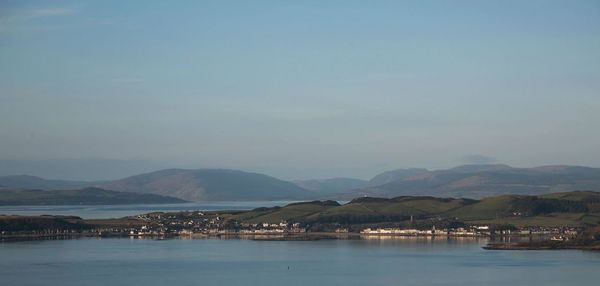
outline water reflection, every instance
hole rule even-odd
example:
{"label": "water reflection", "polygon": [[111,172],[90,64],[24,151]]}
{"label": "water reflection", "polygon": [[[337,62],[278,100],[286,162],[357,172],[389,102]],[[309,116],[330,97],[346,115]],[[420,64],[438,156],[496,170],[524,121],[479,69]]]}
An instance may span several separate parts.
{"label": "water reflection", "polygon": [[262,236],[241,238],[230,236],[214,237],[191,236],[172,238],[87,238],[58,241],[0,243],[0,285],[91,285],[144,285],[148,286],[169,284],[188,285],[350,285],[509,285],[513,286],[530,285],[558,286],[567,285],[595,286],[600,278],[600,254],[580,251],[486,251],[481,248],[486,238],[450,237],[407,237],[391,236],[311,241],[255,241]]}

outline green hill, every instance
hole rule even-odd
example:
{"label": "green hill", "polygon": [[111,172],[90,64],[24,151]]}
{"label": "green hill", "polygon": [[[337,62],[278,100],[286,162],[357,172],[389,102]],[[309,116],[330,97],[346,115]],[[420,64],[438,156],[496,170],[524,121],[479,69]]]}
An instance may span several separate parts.
{"label": "green hill", "polygon": [[475,203],[459,208],[447,212],[446,215],[460,218],[466,220],[476,220],[492,219],[511,210],[510,205],[518,200],[519,196],[507,195],[502,196],[485,198]]}
{"label": "green hill", "polygon": [[268,208],[263,208],[237,214],[233,217],[238,221],[256,223],[264,222],[275,223],[285,220],[312,224],[319,223],[355,224],[409,221],[411,217],[415,220],[455,220],[468,222],[495,224],[534,225],[546,226],[575,225],[595,225],[600,223],[600,213],[598,209],[600,193],[594,192],[571,192],[551,194],[542,196],[524,196],[506,195],[486,198],[479,200],[408,196],[389,199],[368,197],[355,199],[343,205],[328,201],[317,201],[288,205],[284,207]]}
{"label": "green hill", "polygon": [[311,202],[307,202],[290,204],[284,207],[266,208],[260,208],[234,216],[234,219],[250,223],[259,223],[263,222],[272,223],[278,223],[282,221],[292,220],[296,221],[304,219],[309,216],[318,213],[320,213],[332,208],[339,207],[339,203],[332,201],[315,201]]}

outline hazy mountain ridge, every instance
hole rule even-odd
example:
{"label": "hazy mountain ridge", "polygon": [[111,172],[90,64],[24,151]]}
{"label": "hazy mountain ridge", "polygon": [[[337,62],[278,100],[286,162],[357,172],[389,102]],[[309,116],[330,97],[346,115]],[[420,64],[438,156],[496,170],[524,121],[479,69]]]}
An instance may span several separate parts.
{"label": "hazy mountain ridge", "polygon": [[63,180],[88,182],[93,181],[103,181],[116,179],[157,170],[166,165],[164,162],[146,160],[126,159],[79,158],[81,159],[58,159],[36,160],[20,160],[0,159],[0,177],[18,174],[25,174],[45,178],[58,178]]}
{"label": "hazy mountain ridge", "polygon": [[490,196],[505,194],[534,195],[547,193],[583,190],[600,190],[600,168],[573,166],[546,166],[531,168],[515,168],[505,165],[466,165],[444,170],[429,171],[416,176],[395,180],[382,185],[370,187],[358,191],[351,196],[360,195],[390,197],[405,195],[426,195],[450,197],[480,198]]}
{"label": "hazy mountain ridge", "polygon": [[168,169],[139,175],[98,185],[100,187],[118,191],[149,193],[172,196],[191,201],[213,201],[276,200],[304,199],[314,195],[309,192],[289,182],[281,180],[262,174],[223,169],[198,169],[194,170],[184,169]]}
{"label": "hazy mountain ridge", "polygon": [[46,179],[34,176],[26,175],[12,175],[8,176],[0,176],[0,188],[38,189],[42,189],[46,190],[53,189],[76,189],[88,186],[94,183],[90,182],[78,181],[62,180]]}
{"label": "hazy mountain ridge", "polygon": [[177,198],[152,194],[146,194],[122,192],[113,191],[96,188],[84,188],[86,189],[69,190],[0,190],[0,205],[94,205],[132,204],[148,204],[171,203],[182,203],[186,201]]}
{"label": "hazy mountain ridge", "polygon": [[432,170],[413,168],[388,171],[375,176],[369,181],[350,178],[338,178],[294,181],[293,183],[262,174],[226,169],[167,169],[133,176],[118,180],[103,182],[87,182],[56,180],[48,180],[31,176],[12,176],[0,177],[0,186],[7,188],[36,189],[79,189],[85,187],[96,187],[116,191],[156,194],[175,197],[190,201],[228,201],[332,199],[350,199],[360,196],[387,197],[408,196],[427,196],[450,197],[479,198],[505,194],[536,195],[545,193],[584,190],[600,191],[600,168],[558,165],[529,168],[514,168],[507,165],[495,164],[493,165],[465,165],[443,170]]}
{"label": "hazy mountain ridge", "polygon": [[407,169],[400,169],[388,171],[379,174],[373,177],[369,182],[369,186],[376,186],[381,185],[398,180],[421,176],[428,174],[430,171],[426,169],[422,168],[409,168]]}
{"label": "hazy mountain ridge", "polygon": [[295,180],[291,182],[301,187],[308,190],[314,191],[320,195],[328,195],[339,194],[348,192],[352,190],[366,187],[370,185],[369,181],[365,180],[358,179],[352,178],[344,178],[340,177],[338,178],[322,179],[300,180]]}

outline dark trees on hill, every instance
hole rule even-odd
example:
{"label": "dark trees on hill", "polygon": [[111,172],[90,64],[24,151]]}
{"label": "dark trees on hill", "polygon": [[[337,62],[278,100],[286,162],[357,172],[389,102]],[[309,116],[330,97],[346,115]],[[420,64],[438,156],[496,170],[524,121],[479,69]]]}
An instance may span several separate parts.
{"label": "dark trees on hill", "polygon": [[512,204],[513,211],[517,211],[525,214],[529,216],[552,213],[555,212],[571,212],[575,213],[588,211],[588,209],[584,203],[576,201],[563,200],[553,199],[549,199],[534,197],[523,197]]}

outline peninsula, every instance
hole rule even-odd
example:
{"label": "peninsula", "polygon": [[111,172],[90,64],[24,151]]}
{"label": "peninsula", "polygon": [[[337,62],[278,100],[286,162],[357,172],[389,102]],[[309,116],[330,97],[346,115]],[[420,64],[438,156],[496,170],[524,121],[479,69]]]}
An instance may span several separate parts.
{"label": "peninsula", "polygon": [[0,216],[0,238],[4,240],[59,236],[133,236],[137,237],[210,236],[258,236],[271,239],[346,238],[365,236],[412,236],[529,237],[535,237],[535,243],[523,244],[491,244],[485,249],[527,249],[596,248],[600,237],[600,192],[579,192],[555,193],[539,196],[517,196],[513,195],[492,197],[479,200],[465,199],[406,196],[389,199],[365,197],[355,199],[345,204],[334,201],[314,201],[289,204],[283,207],[261,208],[245,211],[211,211],[157,212],[116,219],[82,219],[78,217],[46,216],[37,217],[17,216]]}

